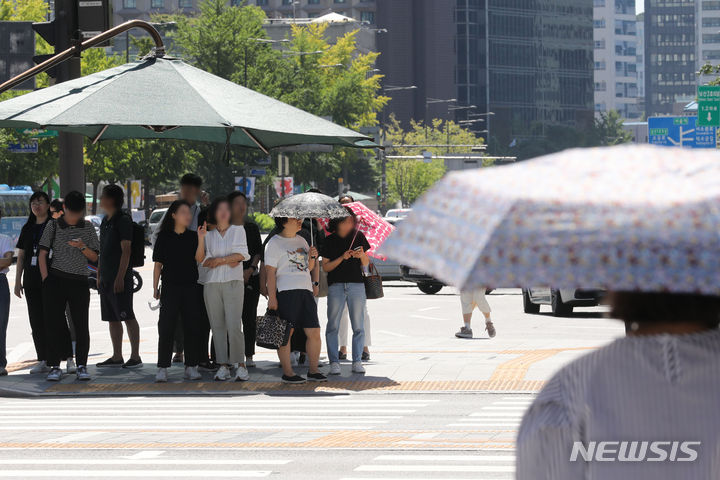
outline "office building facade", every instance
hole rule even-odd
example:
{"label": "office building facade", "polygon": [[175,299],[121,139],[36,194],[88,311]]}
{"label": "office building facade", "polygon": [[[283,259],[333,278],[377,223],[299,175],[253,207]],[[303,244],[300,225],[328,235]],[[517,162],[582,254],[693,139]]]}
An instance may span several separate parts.
{"label": "office building facade", "polygon": [[[709,63],[713,65],[720,65],[720,1],[703,0],[696,2],[696,13],[697,23],[696,40],[697,44],[696,53],[696,68],[699,70],[704,64]],[[699,83],[704,84],[716,78],[718,75],[706,75],[699,78]]]}
{"label": "office building facade", "polygon": [[597,115],[613,110],[618,111],[622,118],[635,120],[640,116],[638,105],[637,34],[637,19],[635,11],[635,0],[594,0],[594,87],[595,111]]}
{"label": "office building facade", "polygon": [[376,0],[248,0],[247,4],[260,6],[266,13],[269,18],[316,18],[332,11],[354,19],[360,22],[371,25],[376,23]]}
{"label": "office building facade", "polygon": [[647,116],[667,115],[681,113],[683,106],[695,98],[698,81],[697,74],[697,48],[696,33],[697,3],[711,3],[700,0],[645,0],[645,10],[644,14],[645,32],[644,58],[645,64],[645,111]]}

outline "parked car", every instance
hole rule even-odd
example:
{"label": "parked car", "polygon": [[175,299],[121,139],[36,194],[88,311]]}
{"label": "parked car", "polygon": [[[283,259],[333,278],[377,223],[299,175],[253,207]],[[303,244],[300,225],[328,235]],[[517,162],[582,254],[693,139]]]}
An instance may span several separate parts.
{"label": "parked car", "polygon": [[391,209],[386,212],[384,219],[390,223],[395,224],[396,220],[400,219],[404,219],[411,211],[411,209],[407,208],[405,209]]}
{"label": "parked car", "polygon": [[99,239],[100,233],[100,228],[104,215],[86,215],[85,220],[91,223],[95,229],[96,233]]}
{"label": "parked car", "polygon": [[393,281],[402,280],[403,275],[402,271],[402,267],[399,263],[391,259],[381,260],[373,257],[372,262],[375,266],[384,281]]}
{"label": "parked car", "polygon": [[438,293],[446,285],[423,271],[406,266],[402,266],[402,280],[410,282],[416,283],[418,287],[423,293],[432,295]]}
{"label": "parked car", "polygon": [[164,215],[168,208],[158,208],[153,210],[149,217],[147,221],[147,227],[148,237],[152,239],[152,235],[155,231],[159,225]]}
{"label": "parked car", "polygon": [[605,295],[605,290],[597,288],[583,289],[555,289],[548,287],[538,287],[522,289],[524,313],[535,314],[539,313],[541,305],[550,305],[552,310],[552,314],[557,317],[568,316],[572,313],[574,307],[590,307],[597,306]]}

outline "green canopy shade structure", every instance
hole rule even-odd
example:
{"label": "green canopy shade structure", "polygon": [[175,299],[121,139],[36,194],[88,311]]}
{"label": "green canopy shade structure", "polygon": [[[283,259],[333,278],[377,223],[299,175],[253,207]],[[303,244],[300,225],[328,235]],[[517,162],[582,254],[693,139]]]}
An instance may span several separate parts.
{"label": "green canopy shade structure", "polygon": [[164,58],[147,58],[0,102],[0,127],[27,128],[44,128],[85,135],[94,140],[129,139],[176,139],[224,143],[259,149],[266,153],[274,148],[305,144],[318,144],[362,148],[377,148],[371,139],[361,134],[191,66],[178,59]]}

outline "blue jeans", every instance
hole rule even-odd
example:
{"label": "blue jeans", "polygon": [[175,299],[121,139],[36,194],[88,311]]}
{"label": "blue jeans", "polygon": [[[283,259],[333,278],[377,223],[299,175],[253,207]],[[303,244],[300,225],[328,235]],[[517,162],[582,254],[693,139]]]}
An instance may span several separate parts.
{"label": "blue jeans", "polygon": [[353,335],[352,340],[352,354],[353,362],[360,362],[364,345],[364,332],[366,297],[364,283],[335,283],[329,286],[327,301],[327,312],[328,322],[326,330],[326,342],[328,350],[328,356],[331,363],[339,362],[338,331],[344,308],[347,303]]}
{"label": "blue jeans", "polygon": [[6,274],[0,274],[0,368],[4,368],[7,366],[6,349],[6,337],[8,325],[10,304],[10,292]]}

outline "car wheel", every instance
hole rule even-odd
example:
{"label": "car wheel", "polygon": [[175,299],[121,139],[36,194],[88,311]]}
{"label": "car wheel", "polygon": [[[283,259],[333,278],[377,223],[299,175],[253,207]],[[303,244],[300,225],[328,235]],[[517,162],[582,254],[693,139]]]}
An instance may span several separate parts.
{"label": "car wheel", "polygon": [[418,287],[420,291],[426,294],[431,295],[438,293],[443,288],[443,284],[431,283],[418,283]]}
{"label": "car wheel", "polygon": [[573,311],[573,306],[563,303],[561,298],[560,291],[553,289],[551,292],[551,304],[552,312],[553,316],[558,317],[565,317],[571,315]]}
{"label": "car wheel", "polygon": [[540,305],[533,303],[530,297],[529,290],[523,288],[522,292],[523,302],[523,309],[526,314],[538,314],[540,311]]}
{"label": "car wheel", "polygon": [[136,293],[142,288],[143,284],[143,280],[141,276],[137,271],[133,270],[132,274],[133,276],[133,292]]}

